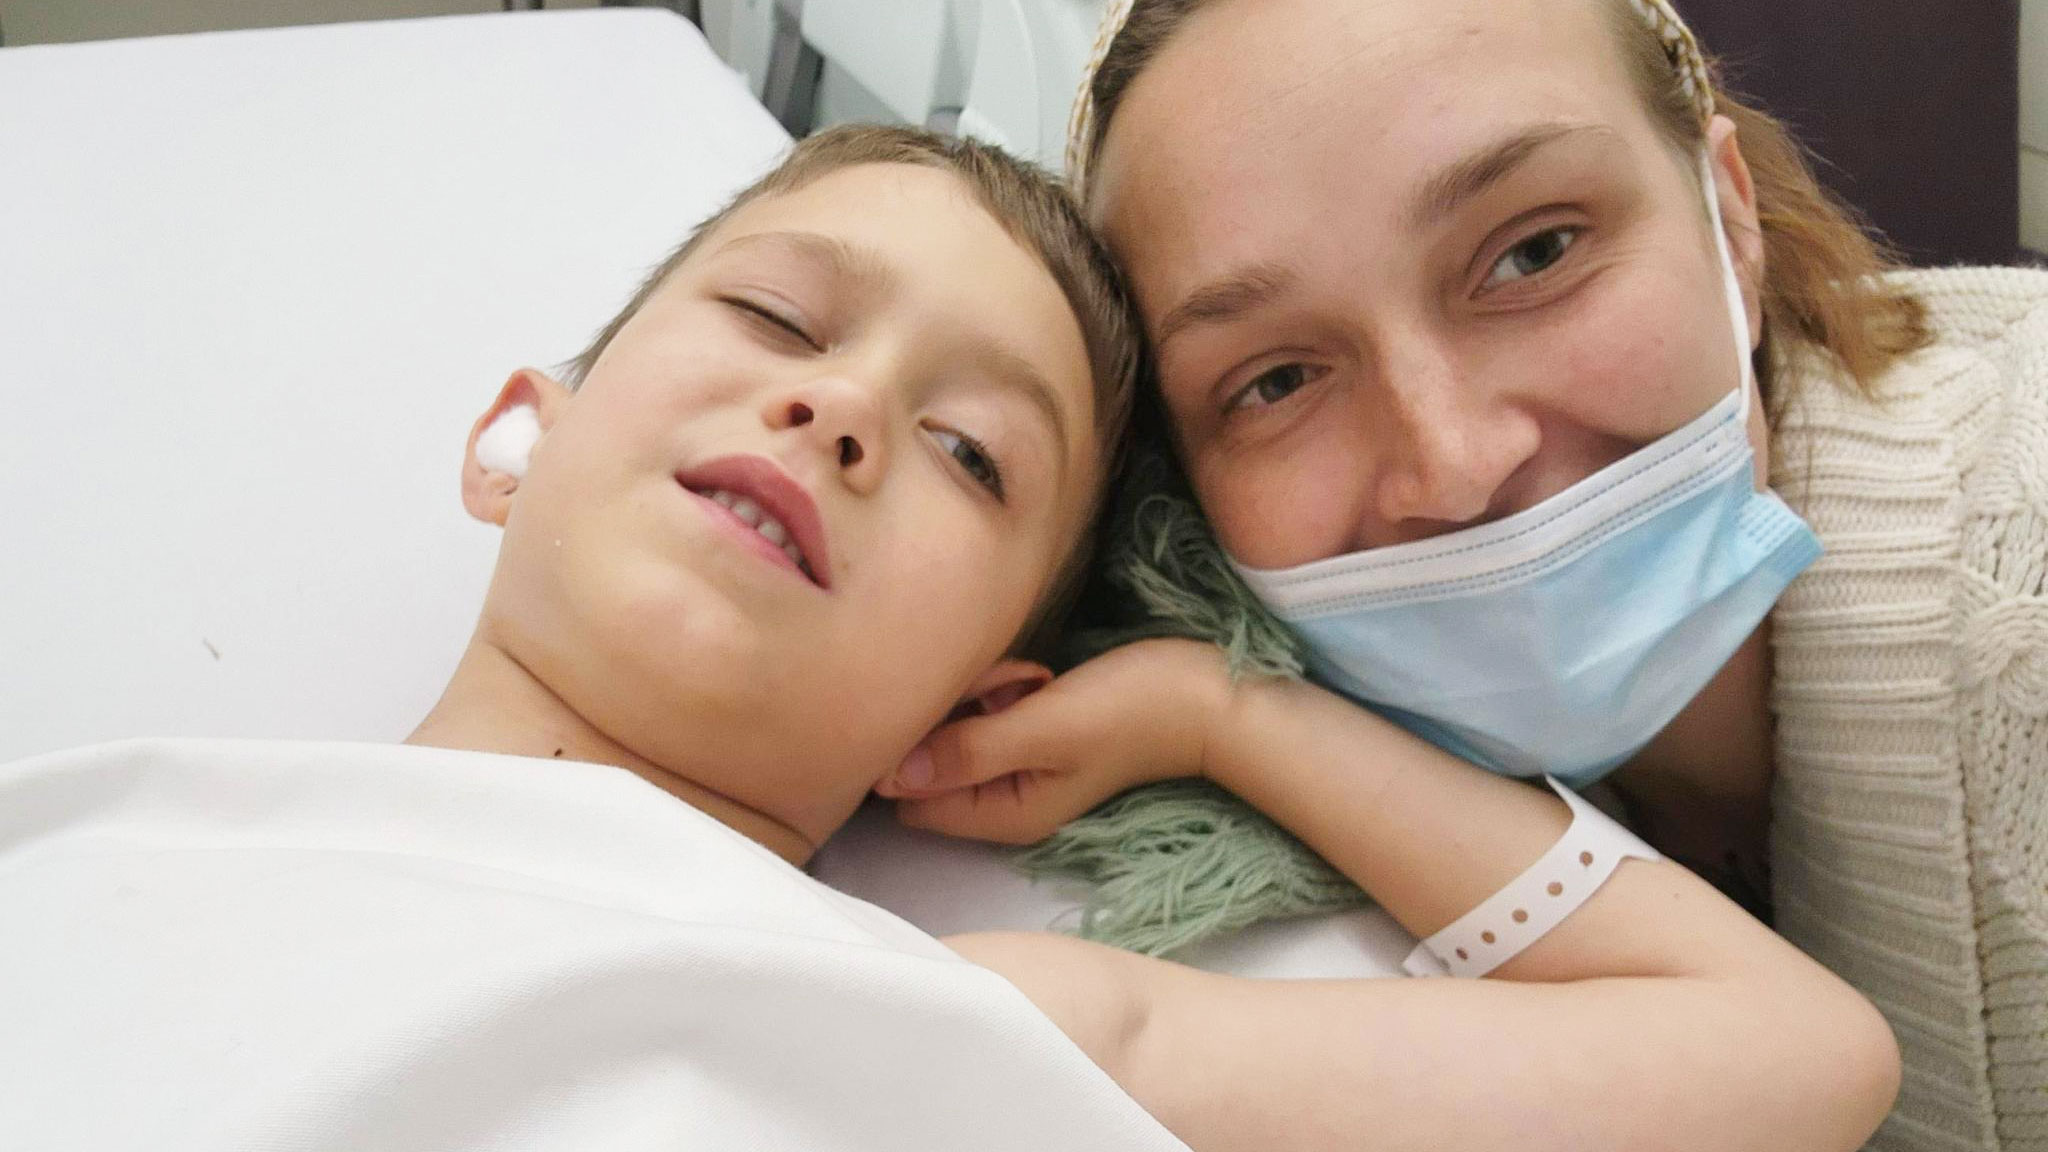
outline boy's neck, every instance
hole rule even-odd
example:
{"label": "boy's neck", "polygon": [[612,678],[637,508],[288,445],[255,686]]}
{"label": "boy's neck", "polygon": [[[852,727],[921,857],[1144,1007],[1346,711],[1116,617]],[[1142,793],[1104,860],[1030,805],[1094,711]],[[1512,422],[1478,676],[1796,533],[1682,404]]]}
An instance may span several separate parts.
{"label": "boy's neck", "polygon": [[507,652],[480,635],[472,639],[440,700],[404,743],[408,744],[610,765],[626,769],[796,864],[801,866],[818,847],[795,829],[767,814],[726,797],[631,751],[592,725]]}

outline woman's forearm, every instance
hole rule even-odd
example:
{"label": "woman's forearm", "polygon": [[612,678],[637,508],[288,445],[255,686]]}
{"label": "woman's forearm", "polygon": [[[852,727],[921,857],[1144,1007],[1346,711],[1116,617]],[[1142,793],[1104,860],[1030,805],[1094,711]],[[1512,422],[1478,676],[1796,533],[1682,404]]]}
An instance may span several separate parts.
{"label": "woman's forearm", "polygon": [[1261,1152],[1265,1149],[1500,1152],[1845,1152],[1860,1147],[1888,1111],[1897,1086],[1898,1058],[1882,1019],[1848,988],[1819,982],[1627,977],[1548,984],[1440,979],[1321,981],[1257,981],[1221,976],[1132,956],[1125,961],[1149,982],[1145,1022],[1118,1074],[1129,1091],[1198,1152]]}
{"label": "woman's forearm", "polygon": [[[1665,862],[1629,861],[1580,909],[1488,980],[1253,981],[1217,976],[1133,955],[1115,960],[1142,1003],[1142,1026],[1115,1061],[1127,1088],[1197,1149],[1312,1148],[1617,1149],[1850,1149],[1860,1145],[1886,1113],[1897,1088],[1898,1053],[1885,1022],[1862,998],[1681,868]],[[1246,685],[1205,760],[1211,776],[1301,836],[1418,935],[1431,934],[1480,903],[1543,854],[1568,825],[1568,809],[1547,792],[1470,767],[1311,685],[1273,681]]]}
{"label": "woman's forearm", "polygon": [[[1567,807],[1545,789],[1476,769],[1334,695],[1305,682],[1270,679],[1242,683],[1204,758],[1210,777],[1289,829],[1352,879],[1416,936],[1428,937],[1479,904],[1529,867],[1560,837],[1571,820]],[[1710,975],[1752,960],[1760,951],[1789,964],[1810,964],[1683,869],[1668,863],[1630,860],[1580,910],[1497,973],[1504,978],[1551,981],[1617,976]]]}
{"label": "woman's forearm", "polygon": [[1827,981],[1689,977],[1604,979],[1558,983],[1447,980],[1253,980],[1221,975],[1050,933],[995,933],[949,938],[957,952],[1009,978],[1135,1099],[1197,1152],[1312,1152],[1369,1148],[1382,1152],[1643,1152],[1846,1151],[1858,1147],[1882,1118],[1896,1089],[1897,1059],[1883,1022],[1850,989]]}

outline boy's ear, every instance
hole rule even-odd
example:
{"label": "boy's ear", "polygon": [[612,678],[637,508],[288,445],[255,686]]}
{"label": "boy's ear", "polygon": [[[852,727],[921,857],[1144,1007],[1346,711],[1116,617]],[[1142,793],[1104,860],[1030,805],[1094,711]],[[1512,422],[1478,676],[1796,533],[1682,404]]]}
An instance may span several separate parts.
{"label": "boy's ear", "polygon": [[883,795],[896,796],[901,794],[888,788],[905,784],[915,788],[925,786],[933,780],[934,765],[932,746],[939,733],[954,722],[972,717],[990,715],[1003,711],[1052,682],[1054,675],[1046,666],[1027,661],[1006,658],[991,667],[976,680],[933,732],[929,733],[877,787]]}
{"label": "boy's ear", "polygon": [[465,509],[478,520],[503,526],[525,469],[527,456],[552,424],[572,393],[563,385],[535,369],[521,369],[510,376],[493,402],[472,426],[466,446],[462,477],[462,495]]}
{"label": "boy's ear", "polygon": [[968,689],[946,720],[950,721],[976,715],[990,715],[1004,710],[1050,683],[1054,678],[1054,673],[1043,665],[1028,661],[1007,658],[998,662],[980,676]]}

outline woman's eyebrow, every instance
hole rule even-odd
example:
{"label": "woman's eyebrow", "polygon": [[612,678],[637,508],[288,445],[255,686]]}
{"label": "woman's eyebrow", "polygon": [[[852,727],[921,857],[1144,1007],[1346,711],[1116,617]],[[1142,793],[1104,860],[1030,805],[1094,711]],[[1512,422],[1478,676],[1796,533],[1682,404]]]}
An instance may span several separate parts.
{"label": "woman's eyebrow", "polygon": [[1289,269],[1270,261],[1245,267],[1214,280],[1191,292],[1165,315],[1159,326],[1155,345],[1162,350],[1174,337],[1191,327],[1233,321],[1293,289],[1297,279]]}
{"label": "woman's eyebrow", "polygon": [[1530,125],[1477,149],[1437,171],[1423,183],[1410,204],[1406,221],[1411,228],[1422,229],[1437,224],[1474,198],[1512,174],[1541,150],[1560,141],[1590,133],[1616,136],[1611,128],[1583,122],[1551,121]]}

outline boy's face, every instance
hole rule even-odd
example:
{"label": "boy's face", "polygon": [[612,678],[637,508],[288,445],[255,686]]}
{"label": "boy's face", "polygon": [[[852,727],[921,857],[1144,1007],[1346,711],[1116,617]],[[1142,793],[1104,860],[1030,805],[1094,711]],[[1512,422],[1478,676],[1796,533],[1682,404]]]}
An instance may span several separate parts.
{"label": "boy's face", "polygon": [[833,172],[798,190],[754,201],[718,227],[618,333],[577,393],[541,404],[547,429],[514,496],[482,630],[581,716],[632,752],[787,824],[815,844],[959,701],[986,685],[1082,529],[1098,477],[1090,368],[1079,326],[1056,282],[948,172],[905,165],[867,165]]}

